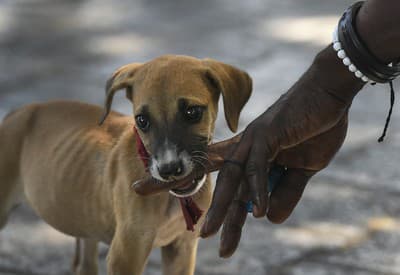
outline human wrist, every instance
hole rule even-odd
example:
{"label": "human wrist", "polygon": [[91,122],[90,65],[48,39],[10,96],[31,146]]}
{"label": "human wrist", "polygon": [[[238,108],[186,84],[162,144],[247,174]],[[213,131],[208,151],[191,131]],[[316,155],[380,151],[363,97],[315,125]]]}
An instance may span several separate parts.
{"label": "human wrist", "polygon": [[330,45],[317,54],[308,72],[308,81],[312,82],[319,87],[327,91],[343,101],[350,104],[352,100],[365,83],[364,83],[351,72],[348,69],[337,56],[336,52],[333,50],[332,45]]}

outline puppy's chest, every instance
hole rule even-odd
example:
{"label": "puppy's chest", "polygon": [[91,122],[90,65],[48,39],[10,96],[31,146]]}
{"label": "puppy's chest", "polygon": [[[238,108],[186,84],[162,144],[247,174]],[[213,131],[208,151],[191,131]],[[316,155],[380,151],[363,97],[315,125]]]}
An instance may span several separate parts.
{"label": "puppy's chest", "polygon": [[163,217],[163,221],[157,230],[156,238],[154,244],[155,247],[159,247],[164,246],[170,243],[174,240],[180,235],[186,231],[186,226],[182,211],[179,202],[176,198],[171,198],[169,201],[168,206],[165,217]]}

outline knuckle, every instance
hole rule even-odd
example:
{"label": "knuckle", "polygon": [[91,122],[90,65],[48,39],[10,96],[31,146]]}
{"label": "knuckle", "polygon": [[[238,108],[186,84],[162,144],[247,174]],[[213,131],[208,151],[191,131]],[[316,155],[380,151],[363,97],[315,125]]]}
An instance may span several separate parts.
{"label": "knuckle", "polygon": [[245,209],[247,205],[247,201],[237,198],[235,198],[232,202],[231,209],[233,209],[237,211],[238,211],[243,208]]}
{"label": "knuckle", "polygon": [[236,179],[235,178],[238,173],[238,169],[239,171],[240,167],[236,165],[228,163],[228,165],[225,165],[222,171],[221,171],[224,177],[232,179]]}
{"label": "knuckle", "polygon": [[271,158],[278,154],[279,148],[279,140],[275,139],[276,140],[267,139],[264,146],[264,150],[268,158]]}
{"label": "knuckle", "polygon": [[251,122],[246,128],[244,132],[244,139],[250,139],[254,141],[265,141],[268,135],[266,134],[270,131],[261,123],[256,121],[255,122]]}
{"label": "knuckle", "polygon": [[251,160],[247,163],[245,172],[247,177],[252,177],[258,174],[259,169],[258,165],[255,161]]}
{"label": "knuckle", "polygon": [[256,122],[254,121],[247,125],[246,129],[245,127],[245,131],[244,134],[247,135],[253,134],[254,131],[259,128],[259,124]]}
{"label": "knuckle", "polygon": [[242,136],[241,141],[242,142],[247,142],[251,141],[254,137],[254,133],[253,135],[254,129],[250,126],[252,125],[248,125],[245,129]]}

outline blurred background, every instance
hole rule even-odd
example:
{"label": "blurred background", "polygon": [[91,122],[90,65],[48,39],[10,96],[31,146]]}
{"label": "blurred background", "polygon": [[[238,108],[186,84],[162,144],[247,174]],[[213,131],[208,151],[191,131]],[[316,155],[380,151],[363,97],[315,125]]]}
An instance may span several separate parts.
{"label": "blurred background", "polygon": [[[350,0],[321,1],[317,0],[251,0],[247,1],[227,0],[173,0],[169,1],[145,0],[24,0],[0,0],[0,119],[11,110],[28,103],[59,99],[70,99],[99,104],[103,102],[105,81],[115,68],[129,62],[144,62],[166,53],[190,55],[201,58],[209,57],[235,65],[249,72],[254,82],[254,92],[241,117],[241,129],[270,105],[297,80],[310,64],[316,53],[330,42],[332,30],[343,11],[351,4]],[[381,133],[389,106],[389,86],[376,85],[364,89],[356,99],[351,110],[349,133],[343,148],[329,168],[313,178],[295,212],[288,221],[281,225],[272,225],[266,219],[256,220],[250,217],[245,227],[239,249],[231,259],[218,259],[218,236],[200,242],[195,274],[400,274],[400,221],[398,217],[400,206],[400,172],[398,168],[400,147],[400,107],[396,105],[386,141],[382,145],[375,142]],[[54,230],[42,221],[25,205],[14,211],[6,228],[0,232],[0,274],[25,274],[34,275],[69,274],[74,245],[73,239]],[[160,274],[160,253],[156,249],[151,255],[145,275]],[[216,141],[232,136],[221,115],[216,126]],[[131,109],[121,92],[114,102],[114,109],[130,115]],[[105,267],[106,246],[101,246],[101,274],[106,274]]]}

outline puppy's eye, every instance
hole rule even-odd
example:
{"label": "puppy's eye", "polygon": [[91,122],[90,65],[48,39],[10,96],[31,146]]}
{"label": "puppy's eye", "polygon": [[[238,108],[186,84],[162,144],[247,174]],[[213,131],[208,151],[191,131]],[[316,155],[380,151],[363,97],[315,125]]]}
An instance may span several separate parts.
{"label": "puppy's eye", "polygon": [[190,106],[184,111],[184,115],[187,121],[194,123],[200,121],[202,117],[203,113],[204,107],[200,106]]}
{"label": "puppy's eye", "polygon": [[140,114],[135,117],[136,123],[137,126],[143,131],[149,130],[148,129],[150,125],[150,122],[148,117]]}

